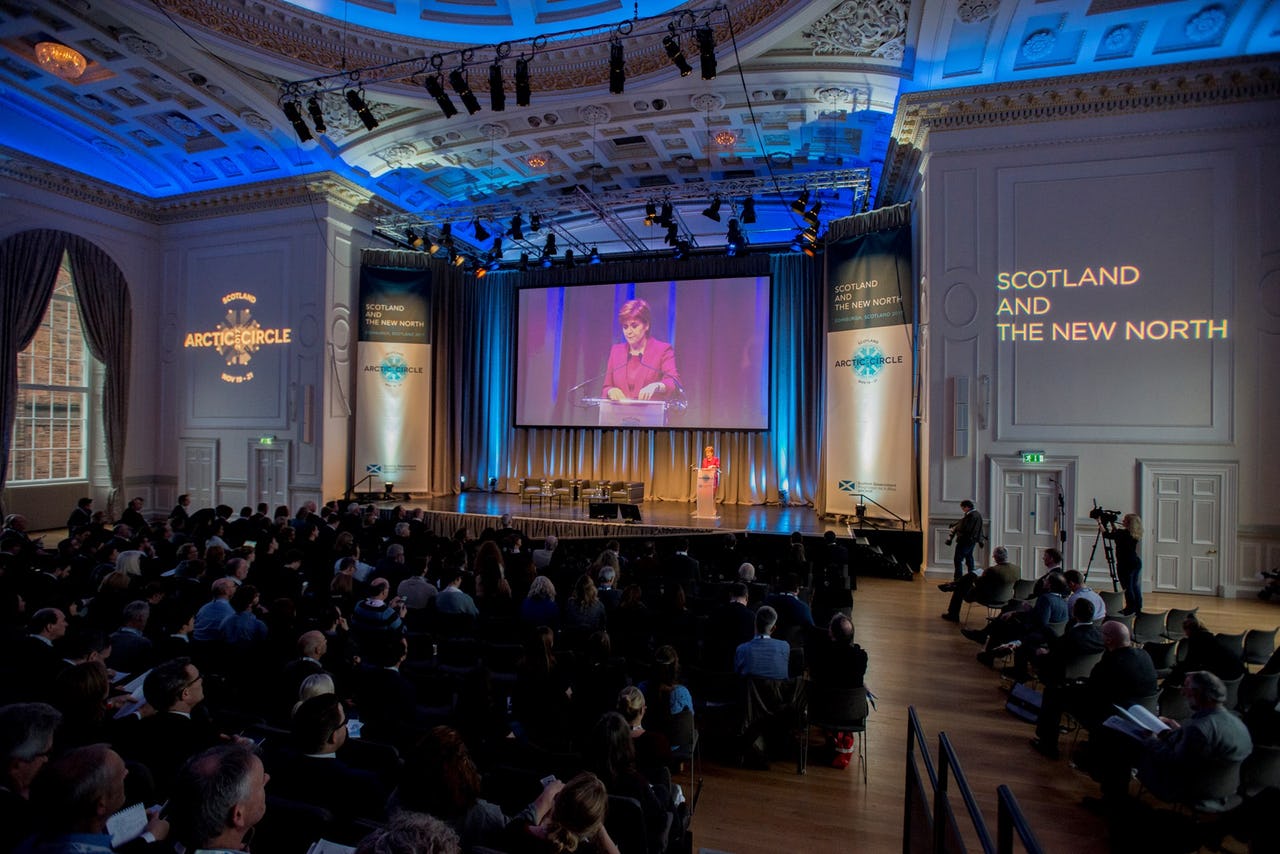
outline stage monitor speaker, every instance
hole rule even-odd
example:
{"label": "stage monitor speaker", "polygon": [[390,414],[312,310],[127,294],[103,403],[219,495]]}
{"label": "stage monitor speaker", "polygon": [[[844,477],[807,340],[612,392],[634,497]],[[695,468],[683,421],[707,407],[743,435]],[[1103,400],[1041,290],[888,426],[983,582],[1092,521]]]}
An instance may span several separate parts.
{"label": "stage monitor speaker", "polygon": [[628,522],[633,522],[638,523],[642,521],[640,509],[638,505],[634,504],[621,504],[617,505],[622,517],[623,521]]}
{"label": "stage monitor speaker", "polygon": [[589,507],[589,518],[603,520],[611,520],[616,518],[618,514],[618,504],[609,502],[594,502]]}

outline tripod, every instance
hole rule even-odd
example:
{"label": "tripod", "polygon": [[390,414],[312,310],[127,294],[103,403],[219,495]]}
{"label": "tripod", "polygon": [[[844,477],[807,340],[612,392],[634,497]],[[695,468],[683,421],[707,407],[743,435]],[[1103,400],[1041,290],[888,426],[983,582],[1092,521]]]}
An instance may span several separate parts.
{"label": "tripod", "polygon": [[1119,592],[1120,588],[1114,551],[1111,541],[1106,535],[1112,527],[1108,522],[1104,529],[1104,524],[1100,519],[1097,524],[1098,530],[1090,553],[1089,560],[1084,573],[1084,578],[1087,585],[1089,573],[1100,541],[1103,546],[1104,558],[1108,568],[1114,592]]}

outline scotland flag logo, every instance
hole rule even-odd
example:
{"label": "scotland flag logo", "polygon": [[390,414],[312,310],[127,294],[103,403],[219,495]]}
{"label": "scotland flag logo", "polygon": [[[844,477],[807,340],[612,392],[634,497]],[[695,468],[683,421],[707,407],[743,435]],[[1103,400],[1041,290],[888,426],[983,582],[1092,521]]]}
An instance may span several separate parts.
{"label": "scotland flag logo", "polygon": [[382,472],[382,464],[366,464],[366,475],[380,475]]}
{"label": "scotland flag logo", "polygon": [[840,480],[838,483],[838,489],[842,492],[852,495],[858,494],[857,483],[852,480]]}

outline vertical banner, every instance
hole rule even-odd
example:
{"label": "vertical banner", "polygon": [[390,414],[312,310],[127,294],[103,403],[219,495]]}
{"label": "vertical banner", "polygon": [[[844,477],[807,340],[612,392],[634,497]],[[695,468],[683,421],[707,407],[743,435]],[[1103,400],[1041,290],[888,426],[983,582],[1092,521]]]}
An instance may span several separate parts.
{"label": "vertical banner", "polygon": [[913,294],[910,229],[905,226],[830,244],[827,251],[827,384],[825,437],[826,509],[830,514],[853,515],[865,495],[868,516],[887,516],[873,501],[905,520],[914,519],[914,433],[912,398],[914,365]]}
{"label": "vertical banner", "polygon": [[357,354],[355,446],[351,481],[355,485],[368,478],[358,491],[381,492],[389,481],[397,492],[428,491],[431,432],[431,342],[430,331],[431,303],[430,274],[426,271],[361,267],[359,303],[359,328]]}

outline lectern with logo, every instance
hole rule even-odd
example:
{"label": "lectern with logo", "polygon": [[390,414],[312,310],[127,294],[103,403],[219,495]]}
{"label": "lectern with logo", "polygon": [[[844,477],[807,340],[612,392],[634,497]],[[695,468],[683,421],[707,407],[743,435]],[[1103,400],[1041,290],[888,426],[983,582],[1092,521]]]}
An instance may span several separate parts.
{"label": "lectern with logo", "polygon": [[715,497],[718,474],[718,469],[713,467],[706,467],[697,469],[696,484],[696,511],[693,518],[706,519],[718,519]]}

